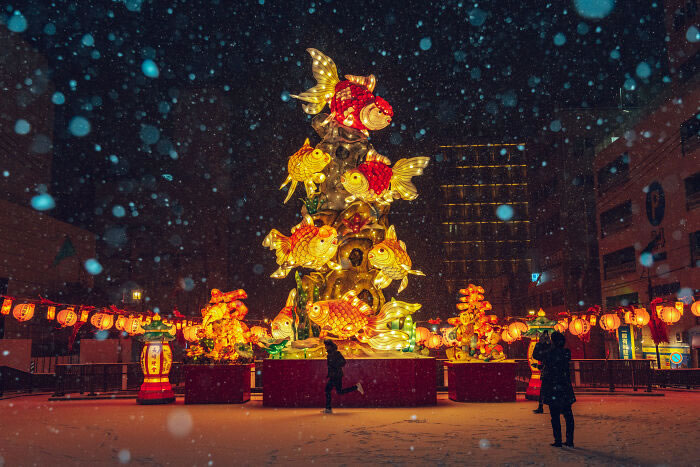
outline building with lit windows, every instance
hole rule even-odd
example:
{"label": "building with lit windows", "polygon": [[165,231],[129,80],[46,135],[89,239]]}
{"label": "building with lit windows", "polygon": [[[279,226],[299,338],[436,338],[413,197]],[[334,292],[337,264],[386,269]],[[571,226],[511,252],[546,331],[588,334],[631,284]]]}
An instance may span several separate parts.
{"label": "building with lit windows", "polygon": [[[648,308],[651,299],[660,298],[666,302],[675,302],[679,297],[700,298],[700,163],[700,77],[697,66],[687,66],[698,61],[700,43],[687,41],[685,31],[698,21],[698,12],[680,0],[666,2],[666,23],[669,40],[668,49],[672,83],[647,106],[634,114],[597,148],[594,165],[596,176],[596,205],[599,218],[600,276],[604,308],[611,309],[622,305],[637,304]],[[686,305],[682,318],[669,327],[669,343],[661,345],[661,366],[698,367],[700,348],[700,323]],[[622,358],[647,358],[656,361],[656,354],[648,329],[644,326],[642,334],[637,336],[631,355],[623,352]]]}
{"label": "building with lit windows", "polygon": [[439,148],[442,159],[437,169],[440,182],[440,221],[447,289],[450,294],[455,294],[470,283],[482,285],[495,309],[506,309],[510,312],[522,311],[511,309],[511,298],[525,295],[530,272],[529,267],[528,248],[530,240],[530,222],[526,148],[524,143],[468,144],[443,146]]}

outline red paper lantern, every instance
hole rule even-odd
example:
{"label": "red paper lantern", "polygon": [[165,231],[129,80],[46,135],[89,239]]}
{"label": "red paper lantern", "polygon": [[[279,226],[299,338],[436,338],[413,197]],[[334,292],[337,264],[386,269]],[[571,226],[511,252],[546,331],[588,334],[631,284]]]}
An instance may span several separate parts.
{"label": "red paper lantern", "polygon": [[63,327],[68,327],[72,326],[76,324],[78,319],[78,316],[73,307],[70,307],[60,311],[57,316],[57,322]]}
{"label": "red paper lantern", "polygon": [[30,320],[34,316],[35,304],[19,304],[14,307],[13,311],[13,315],[18,321],[23,322]]}
{"label": "red paper lantern", "polygon": [[568,319],[562,319],[557,322],[554,327],[555,331],[562,333],[564,333],[568,328]]}
{"label": "red paper lantern", "polygon": [[600,321],[600,327],[604,330],[609,332],[613,332],[621,326],[621,321],[618,315],[614,313],[608,313],[610,314],[605,314],[601,316]]}
{"label": "red paper lantern", "polygon": [[509,344],[514,342],[518,339],[514,337],[509,333],[508,329],[504,329],[501,334],[501,337],[503,341]]}
{"label": "red paper lantern", "polygon": [[12,300],[10,299],[4,299],[0,312],[3,315],[8,315],[10,312],[12,308]]}
{"label": "red paper lantern", "polygon": [[690,308],[691,311],[693,315],[698,316],[700,317],[700,301],[697,301],[693,302]]}
{"label": "red paper lantern", "polygon": [[129,317],[124,324],[124,331],[130,335],[143,334],[144,332],[142,326],[142,322],[141,317]]}
{"label": "red paper lantern", "polygon": [[90,321],[93,326],[100,330],[107,330],[111,328],[114,323],[114,316],[110,314],[104,313],[96,313],[91,317]]}
{"label": "red paper lantern", "polygon": [[650,320],[650,316],[645,308],[638,308],[631,311],[626,311],[624,315],[624,319],[625,323],[634,325],[640,327],[646,326]]}
{"label": "red paper lantern", "polygon": [[127,319],[127,317],[123,315],[119,315],[116,319],[116,320],[114,325],[117,330],[122,331],[124,330],[124,326]]}
{"label": "red paper lantern", "polygon": [[433,349],[435,349],[439,348],[442,342],[442,339],[440,335],[436,334],[431,334],[427,340],[426,343],[426,347]]}
{"label": "red paper lantern", "polygon": [[508,327],[508,331],[511,336],[516,339],[519,339],[522,335],[524,333],[528,330],[528,325],[520,321],[513,321]]}
{"label": "red paper lantern", "polygon": [[[198,332],[202,329],[202,325],[195,325],[191,326],[188,326],[183,329],[183,336],[187,341],[192,342],[199,341],[199,337],[197,336]],[[252,331],[256,326],[250,329],[252,333]],[[260,328],[263,329],[265,328]]]}
{"label": "red paper lantern", "polygon": [[424,327],[418,327],[416,328],[415,337],[416,343],[421,344],[427,343],[426,342],[429,337],[430,337],[431,333],[429,329]]}
{"label": "red paper lantern", "polygon": [[657,307],[657,313],[658,317],[668,325],[674,324],[681,319],[682,313],[677,307],[664,306],[662,307]]}
{"label": "red paper lantern", "polygon": [[581,336],[586,334],[590,331],[591,327],[590,322],[581,318],[574,318],[569,325],[569,330],[572,335],[577,336]]}
{"label": "red paper lantern", "polygon": [[56,307],[54,306],[49,306],[47,310],[46,318],[47,320],[51,320],[55,319],[56,313]]}

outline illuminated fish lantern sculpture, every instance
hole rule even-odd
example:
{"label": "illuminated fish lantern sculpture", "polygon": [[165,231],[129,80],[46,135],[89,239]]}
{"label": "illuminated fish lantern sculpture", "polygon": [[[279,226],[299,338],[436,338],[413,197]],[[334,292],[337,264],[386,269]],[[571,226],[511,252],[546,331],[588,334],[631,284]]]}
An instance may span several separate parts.
{"label": "illuminated fish lantern sculpture", "polygon": [[366,202],[377,202],[381,204],[389,204],[395,199],[414,200],[418,195],[417,189],[411,180],[413,176],[421,175],[429,162],[429,157],[423,156],[400,160],[391,168],[389,159],[370,150],[365,161],[356,168],[346,171],[341,177],[341,184],[351,195],[344,200],[348,203],[353,202],[356,198]]}
{"label": "illuminated fish lantern sculpture", "polygon": [[401,281],[397,294],[405,289],[408,283],[408,274],[426,276],[423,272],[411,269],[412,263],[410,258],[406,251],[406,246],[404,242],[397,239],[395,228],[392,224],[386,232],[385,239],[373,247],[368,254],[368,260],[371,265],[379,270],[374,281],[375,286],[382,289],[388,287],[393,280],[399,280]]}
{"label": "illuminated fish lantern sculpture", "polygon": [[319,270],[327,265],[333,269],[337,269],[341,267],[331,261],[338,249],[338,234],[334,227],[325,225],[321,227],[316,227],[311,217],[307,215],[301,223],[292,228],[290,237],[285,236],[273,228],[263,241],[263,246],[276,251],[276,262],[280,267],[270,276],[274,278],[285,278],[294,267],[301,267]]}
{"label": "illuminated fish lantern sculpture", "polygon": [[274,339],[288,339],[291,341],[294,337],[294,325],[299,323],[295,318],[294,311],[296,296],[296,289],[292,289],[289,294],[285,306],[271,322],[271,334]]}
{"label": "illuminated fish lantern sculpture", "polygon": [[338,78],[337,68],[333,60],[316,49],[307,49],[313,60],[312,65],[312,72],[317,82],[315,86],[300,94],[290,96],[309,103],[302,106],[303,110],[308,114],[317,115],[328,103],[331,113],[328,119],[333,119],[342,125],[360,130],[367,136],[369,130],[373,131],[382,129],[389,125],[393,116],[393,110],[390,104],[382,98],[373,94],[376,83],[375,75],[363,76],[345,75],[346,80],[342,81]]}
{"label": "illuminated fish lantern sculpture", "polygon": [[314,149],[307,138],[302,147],[288,159],[288,176],[279,189],[281,189],[291,182],[291,184],[284,202],[285,203],[290,199],[294,192],[298,183],[304,183],[306,189],[307,197],[311,198],[315,194],[316,188],[316,183],[322,183],[325,179],[325,175],[320,172],[331,162],[331,155],[318,149]]}
{"label": "illuminated fish lantern sculpture", "polygon": [[329,334],[340,339],[347,339],[355,337],[361,342],[366,343],[371,347],[378,350],[399,350],[410,346],[410,336],[402,331],[389,329],[387,325],[393,321],[410,315],[421,308],[421,304],[411,304],[399,301],[391,301],[384,304],[376,315],[372,314],[372,308],[357,297],[355,291],[349,291],[339,299],[326,300],[313,303],[309,302],[306,309],[308,317],[321,328],[322,333]]}

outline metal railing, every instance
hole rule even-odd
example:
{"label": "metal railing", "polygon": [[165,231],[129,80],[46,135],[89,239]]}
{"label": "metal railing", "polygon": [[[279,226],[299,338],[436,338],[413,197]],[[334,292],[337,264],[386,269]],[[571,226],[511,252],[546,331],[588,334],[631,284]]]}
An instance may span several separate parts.
{"label": "metal railing", "polygon": [[[18,392],[53,391],[55,397],[62,397],[71,393],[85,394],[89,396],[107,393],[127,393],[137,391],[144,380],[140,363],[83,364],[59,364],[55,364],[55,374],[35,374],[6,367],[0,367],[0,395],[4,392]],[[576,388],[586,388],[613,391],[622,388],[651,391],[653,387],[700,388],[700,369],[653,370],[649,360],[572,360],[570,370],[572,385]],[[531,375],[527,360],[520,359],[516,361],[516,387],[518,391],[525,391]],[[174,363],[169,376],[171,383],[177,392],[182,392],[185,383],[182,363]],[[251,391],[262,392],[263,380],[262,361],[256,361],[251,371]],[[436,360],[436,386],[439,391],[447,390],[446,360]]]}

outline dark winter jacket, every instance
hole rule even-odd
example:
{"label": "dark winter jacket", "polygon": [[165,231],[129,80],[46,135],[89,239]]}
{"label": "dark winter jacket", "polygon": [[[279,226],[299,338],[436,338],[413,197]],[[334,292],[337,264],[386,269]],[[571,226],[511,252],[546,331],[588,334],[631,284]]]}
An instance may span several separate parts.
{"label": "dark winter jacket", "polygon": [[541,343],[537,343],[533,351],[533,358],[534,358],[544,363],[544,370],[542,376],[541,397],[544,404],[564,407],[573,404],[576,400],[570,378],[569,363],[571,359],[571,355],[570,350],[562,347],[555,347],[550,344]]}
{"label": "dark winter jacket", "polygon": [[346,362],[342,354],[337,350],[329,351],[327,357],[328,374],[328,378],[335,378],[343,376],[343,372],[342,368],[345,366]]}

